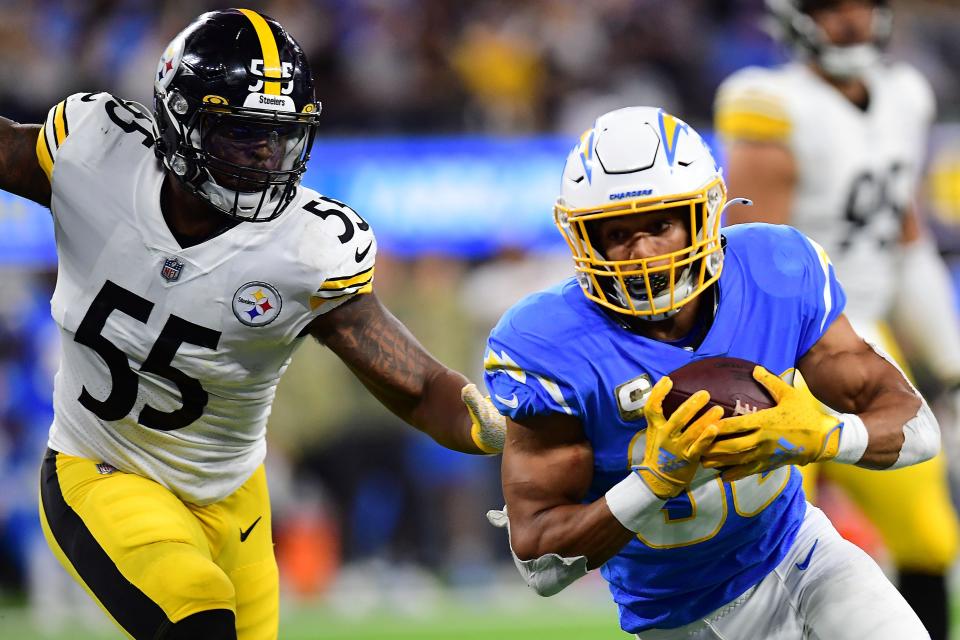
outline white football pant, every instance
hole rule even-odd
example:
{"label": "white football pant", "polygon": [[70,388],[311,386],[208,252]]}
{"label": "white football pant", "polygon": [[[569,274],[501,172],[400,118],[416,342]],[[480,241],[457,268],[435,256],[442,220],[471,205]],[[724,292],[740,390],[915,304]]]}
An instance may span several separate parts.
{"label": "white football pant", "polygon": [[792,548],[780,564],[757,585],[738,598],[701,619],[675,629],[655,629],[642,632],[638,637],[644,640],[910,640],[930,638],[917,616],[876,564],[865,552],[841,537],[822,511],[808,503],[804,519]]}

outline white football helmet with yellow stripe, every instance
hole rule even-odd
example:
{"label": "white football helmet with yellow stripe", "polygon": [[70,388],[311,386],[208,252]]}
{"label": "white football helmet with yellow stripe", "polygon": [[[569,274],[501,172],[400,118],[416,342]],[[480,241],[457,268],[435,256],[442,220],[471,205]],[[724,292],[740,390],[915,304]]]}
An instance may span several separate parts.
{"label": "white football helmet with yellow stripe", "polygon": [[[726,201],[726,188],[719,168],[704,140],[690,125],[656,107],[629,107],[604,114],[584,133],[566,161],[560,194],[555,207],[555,221],[571,249],[580,285],[588,298],[616,312],[652,321],[670,317],[719,278],[724,258],[719,230],[721,213]],[[684,207],[689,213],[690,244],[683,249],[669,254],[631,260],[608,260],[592,242],[590,232],[593,221],[619,216],[639,215]]]}

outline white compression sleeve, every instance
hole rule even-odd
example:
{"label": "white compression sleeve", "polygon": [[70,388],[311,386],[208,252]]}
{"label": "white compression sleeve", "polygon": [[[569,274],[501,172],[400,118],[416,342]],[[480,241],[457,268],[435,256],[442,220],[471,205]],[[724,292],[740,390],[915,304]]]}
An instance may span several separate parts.
{"label": "white compression sleeve", "polygon": [[[548,597],[560,592],[572,583],[588,573],[586,556],[566,557],[553,553],[529,560],[520,560],[513,551],[511,542],[510,546],[515,565],[526,583],[530,587],[540,596]],[[487,512],[487,518],[490,523],[499,528],[506,528],[508,533],[508,542],[511,538],[509,519],[506,506],[501,510],[491,510]]]}
{"label": "white compression sleeve", "polygon": [[[904,379],[921,401],[921,405],[917,412],[903,427],[904,439],[897,461],[887,469],[896,469],[916,464],[934,457],[940,451],[940,432],[939,425],[927,403],[893,359],[875,344],[866,341],[872,349],[899,370]],[[868,444],[868,433],[862,420],[856,414],[837,414],[844,422],[839,451],[834,460],[841,463],[858,464]]]}
{"label": "white compression sleeve", "polygon": [[920,463],[933,458],[939,451],[941,446],[939,425],[935,417],[925,400],[921,397],[922,404],[916,416],[907,422],[904,427],[904,442],[897,460],[889,469],[895,469]]}

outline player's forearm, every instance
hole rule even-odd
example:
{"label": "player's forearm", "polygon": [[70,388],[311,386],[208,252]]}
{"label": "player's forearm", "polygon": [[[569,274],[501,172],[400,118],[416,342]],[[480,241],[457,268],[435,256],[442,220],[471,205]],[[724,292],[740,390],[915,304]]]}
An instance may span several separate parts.
{"label": "player's forearm", "polygon": [[355,374],[374,396],[387,408],[404,421],[427,434],[440,445],[456,451],[472,454],[484,454],[471,439],[471,420],[464,404],[460,399],[460,389],[469,382],[463,375],[438,364],[435,370],[424,373],[421,383],[401,389],[397,386],[386,387],[355,369]]}
{"label": "player's forearm", "polygon": [[875,407],[858,415],[864,426],[859,435],[849,429],[858,425],[848,424],[844,426],[844,436],[865,440],[866,448],[856,465],[870,469],[885,469],[905,467],[933,458],[940,450],[940,428],[930,408],[918,393],[890,393],[872,403]]}
{"label": "player's forearm", "polygon": [[592,569],[600,566],[618,553],[636,534],[628,530],[612,515],[604,497],[592,503],[584,505],[563,505],[544,510],[521,519],[511,518],[513,552],[522,560],[531,560],[551,553],[570,558],[582,556],[587,558],[587,567]]}
{"label": "player's forearm", "polygon": [[403,416],[408,422],[429,435],[438,443],[447,448],[466,453],[475,454],[483,454],[471,437],[472,422],[465,406],[460,397],[461,390],[469,381],[460,373],[439,365],[427,376],[418,404],[413,407],[408,416]]}
{"label": "player's forearm", "polygon": [[[883,395],[872,403],[872,408],[856,414],[863,422],[867,436],[867,446],[861,458],[856,464],[865,468],[880,469],[889,468],[897,462],[905,443],[905,426],[921,412],[922,401],[916,394],[901,392],[892,392]],[[850,425],[845,425],[844,435],[850,435],[847,430]]]}
{"label": "player's forearm", "polygon": [[926,403],[890,356],[877,347],[853,334],[858,343],[842,351],[827,348],[821,352],[815,348],[801,360],[799,368],[814,395],[837,413],[844,424],[835,461],[875,469],[897,468],[921,462],[936,455],[940,447],[939,425]]}
{"label": "player's forearm", "polygon": [[373,293],[359,297],[316,319],[309,328],[309,333],[326,345],[339,356],[371,393],[394,414],[429,435],[442,446],[466,453],[482,453],[471,439],[471,421],[460,395],[461,388],[469,382],[465,377],[439,363],[394,316],[387,311]]}

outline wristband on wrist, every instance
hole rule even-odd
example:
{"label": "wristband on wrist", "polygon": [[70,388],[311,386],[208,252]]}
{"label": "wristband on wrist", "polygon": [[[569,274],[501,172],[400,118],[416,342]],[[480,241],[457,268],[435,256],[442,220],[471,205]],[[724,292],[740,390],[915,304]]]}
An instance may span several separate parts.
{"label": "wristband on wrist", "polygon": [[643,480],[638,472],[634,470],[624,479],[609,489],[605,495],[608,507],[616,519],[626,528],[631,531],[638,532],[651,511],[660,511],[665,501],[657,496]]}
{"label": "wristband on wrist", "polygon": [[843,413],[838,416],[843,423],[838,452],[832,461],[848,464],[857,464],[863,456],[868,444],[868,433],[862,419],[856,414]]}

